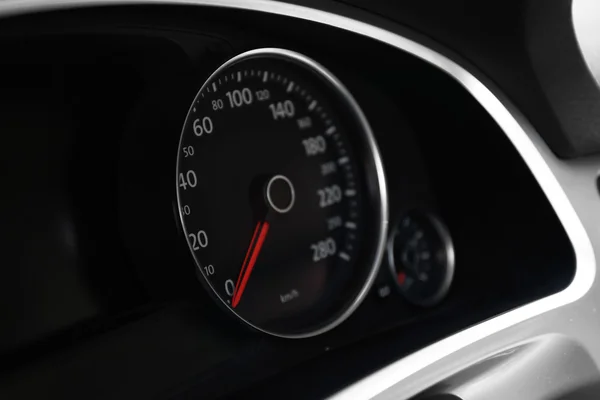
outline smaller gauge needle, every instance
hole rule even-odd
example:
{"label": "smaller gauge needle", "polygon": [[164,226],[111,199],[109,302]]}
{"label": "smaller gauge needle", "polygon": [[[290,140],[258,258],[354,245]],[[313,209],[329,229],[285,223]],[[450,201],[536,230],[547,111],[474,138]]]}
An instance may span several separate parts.
{"label": "smaller gauge needle", "polygon": [[235,308],[241,299],[248,281],[267,235],[269,228],[269,223],[265,221],[259,222],[255,228],[252,238],[239,274],[233,294],[232,303],[232,307]]}

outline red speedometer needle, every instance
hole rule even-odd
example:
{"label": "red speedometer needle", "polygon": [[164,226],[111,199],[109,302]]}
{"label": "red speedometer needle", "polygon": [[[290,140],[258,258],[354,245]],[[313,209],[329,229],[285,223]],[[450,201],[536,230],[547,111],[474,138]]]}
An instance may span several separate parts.
{"label": "red speedometer needle", "polygon": [[241,268],[233,294],[232,303],[232,307],[235,308],[238,304],[242,296],[257,259],[266,238],[269,228],[269,223],[265,221],[261,222],[258,222],[253,234],[251,241]]}

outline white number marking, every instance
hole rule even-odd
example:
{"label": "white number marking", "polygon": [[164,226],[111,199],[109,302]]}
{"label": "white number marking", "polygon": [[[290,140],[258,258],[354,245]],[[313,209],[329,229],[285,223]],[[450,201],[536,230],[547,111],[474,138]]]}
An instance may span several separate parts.
{"label": "white number marking", "polygon": [[234,280],[228,279],[225,283],[225,290],[227,295],[232,297],[235,289],[235,285],[233,281]]}
{"label": "white number marking", "polygon": [[270,94],[269,90],[265,89],[261,90],[259,90],[255,92],[256,98],[259,101],[264,101],[269,99],[270,98]]}
{"label": "white number marking", "polygon": [[341,188],[337,185],[331,185],[333,186],[326,187],[322,189],[318,189],[317,192],[319,199],[319,206],[322,208],[328,207],[335,204],[341,202],[342,198],[342,192]]}
{"label": "white number marking", "polygon": [[312,250],[313,254],[313,262],[318,262],[335,254],[337,250],[336,242],[333,238],[329,237],[324,240],[310,245],[310,249]]}
{"label": "white number marking", "polygon": [[182,173],[179,174],[179,187],[183,188],[183,190],[187,190],[187,188],[188,184],[191,188],[194,188],[197,184],[197,178],[195,172],[192,170],[188,170],[185,175]]}
{"label": "white number marking", "polygon": [[224,105],[223,101],[221,99],[217,99],[212,101],[212,107],[214,111],[216,111],[222,109],[223,109]]}
{"label": "white number marking", "polygon": [[305,116],[307,117],[304,117],[297,119],[298,128],[302,130],[303,129],[307,129],[311,127],[312,127],[312,120],[310,116]]}
{"label": "white number marking", "polygon": [[213,125],[212,120],[208,117],[203,117],[202,120],[198,119],[195,119],[193,123],[193,130],[195,135],[199,137],[203,135],[205,133],[209,134],[212,133],[213,129]]}
{"label": "white number marking", "polygon": [[214,274],[215,272],[213,265],[208,265],[203,268],[205,273],[205,274],[209,276]]}
{"label": "white number marking", "polygon": [[341,216],[335,216],[327,219],[328,230],[334,230],[342,226],[342,221],[343,223]]}
{"label": "white number marking", "polygon": [[253,96],[251,91],[247,88],[243,88],[242,90],[227,91],[226,95],[229,101],[231,108],[240,107],[244,105],[250,105],[253,101]]}
{"label": "white number marking", "polygon": [[321,165],[321,174],[324,176],[334,173],[337,171],[337,167],[335,163],[336,162],[331,161]]}
{"label": "white number marking", "polygon": [[188,234],[188,236],[192,242],[192,249],[195,251],[208,246],[208,238],[206,232],[202,230],[201,230],[196,234],[192,234],[194,233]]}
{"label": "white number marking", "polygon": [[190,157],[194,155],[194,150],[193,146],[186,146],[188,147],[184,147],[183,150],[184,156],[185,158]]}
{"label": "white number marking", "polygon": [[303,140],[302,143],[304,145],[306,154],[308,156],[313,156],[324,153],[326,151],[327,145],[326,141],[323,136],[319,135],[319,136],[314,137]]}
{"label": "white number marking", "polygon": [[295,106],[291,100],[286,100],[283,102],[279,102],[268,105],[272,113],[274,121],[275,120],[289,118],[293,117],[295,114]]}

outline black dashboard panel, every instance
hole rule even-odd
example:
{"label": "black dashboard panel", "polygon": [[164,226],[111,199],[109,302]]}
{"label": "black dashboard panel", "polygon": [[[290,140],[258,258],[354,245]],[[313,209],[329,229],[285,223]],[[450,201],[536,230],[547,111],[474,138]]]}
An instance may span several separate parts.
{"label": "black dashboard panel", "polygon": [[556,154],[565,158],[574,158],[598,153],[599,148],[596,115],[598,96],[597,84],[582,56],[580,46],[577,40],[572,16],[573,0],[559,0],[549,3],[542,0],[513,0],[481,2],[474,0],[400,2],[361,0],[343,0],[336,3],[346,4],[409,27],[423,36],[452,50],[453,58],[462,58],[479,70],[484,71],[486,76],[503,90],[537,128],[540,134]]}
{"label": "black dashboard panel", "polygon": [[[5,316],[0,333],[1,368],[0,395],[4,398],[62,397],[111,398],[239,397],[242,390],[257,397],[278,394],[302,374],[308,383],[285,397],[323,397],[365,374],[419,348],[483,320],[566,287],[574,274],[574,256],[570,243],[541,190],[507,138],[476,101],[446,75],[413,56],[353,33],[301,20],[244,11],[208,8],[141,6],[60,11],[0,20],[1,78],[0,102],[11,117],[0,122],[6,134],[0,140],[5,190],[10,195],[2,197],[2,238],[8,249],[0,279],[1,311]],[[245,327],[219,309],[200,282],[176,217],[174,182],[178,140],[189,105],[203,82],[222,62],[243,51],[263,47],[282,47],[302,53],[325,65],[348,87],[369,120],[382,155],[388,186],[389,222],[392,227],[409,210],[420,209],[437,214],[450,229],[456,252],[456,276],[447,298],[428,309],[408,303],[395,288],[387,257],[383,259],[376,282],[361,306],[338,329],[310,339],[292,340],[273,338]],[[336,374],[326,381],[320,378],[335,367]]]}

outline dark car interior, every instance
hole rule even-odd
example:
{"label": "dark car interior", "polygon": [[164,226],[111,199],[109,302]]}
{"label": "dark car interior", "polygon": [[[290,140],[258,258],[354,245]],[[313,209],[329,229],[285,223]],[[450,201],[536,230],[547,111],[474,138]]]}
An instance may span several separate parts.
{"label": "dark car interior", "polygon": [[[545,35],[552,11],[539,1],[450,1],[392,2],[337,1],[287,5],[299,8],[298,16],[248,7],[152,2],[55,7],[27,13],[25,7],[0,19],[0,180],[0,231],[3,253],[0,275],[0,397],[4,399],[62,398],[67,399],[326,398],[386,366],[445,338],[570,287],[578,268],[573,243],[522,151],[465,85],[427,60],[365,35],[305,17],[303,7],[338,13],[393,31],[465,66],[486,84],[497,88],[539,132],[543,142],[558,159],[573,159],[596,152],[599,140],[581,134],[583,110],[578,125],[556,94],[556,73],[547,63]],[[308,91],[308,111],[322,105],[343,135],[329,167],[336,170],[349,161],[352,179],[324,177],[320,206],[339,209],[340,217],[326,214],[329,231],[344,223],[353,233],[317,237],[325,212],[303,204],[313,200],[310,163],[327,161],[334,142],[324,133],[289,144],[277,136],[294,126],[307,129],[321,122],[304,118],[297,97],[276,101],[302,82]],[[193,119],[205,96],[213,98],[211,119]],[[246,212],[245,192],[257,186],[259,205]],[[281,78],[259,71],[234,69],[245,63],[253,68],[280,68]],[[297,279],[293,290],[270,296],[273,286]],[[291,211],[282,210],[274,196],[287,196]],[[305,254],[322,272],[297,261]],[[292,149],[307,151],[301,165]],[[568,32],[553,44],[566,47]],[[367,153],[365,141],[372,139],[374,151]],[[238,184],[256,170],[251,183]],[[221,279],[222,268],[231,268],[231,274]],[[287,192],[274,192],[278,181]]]}

